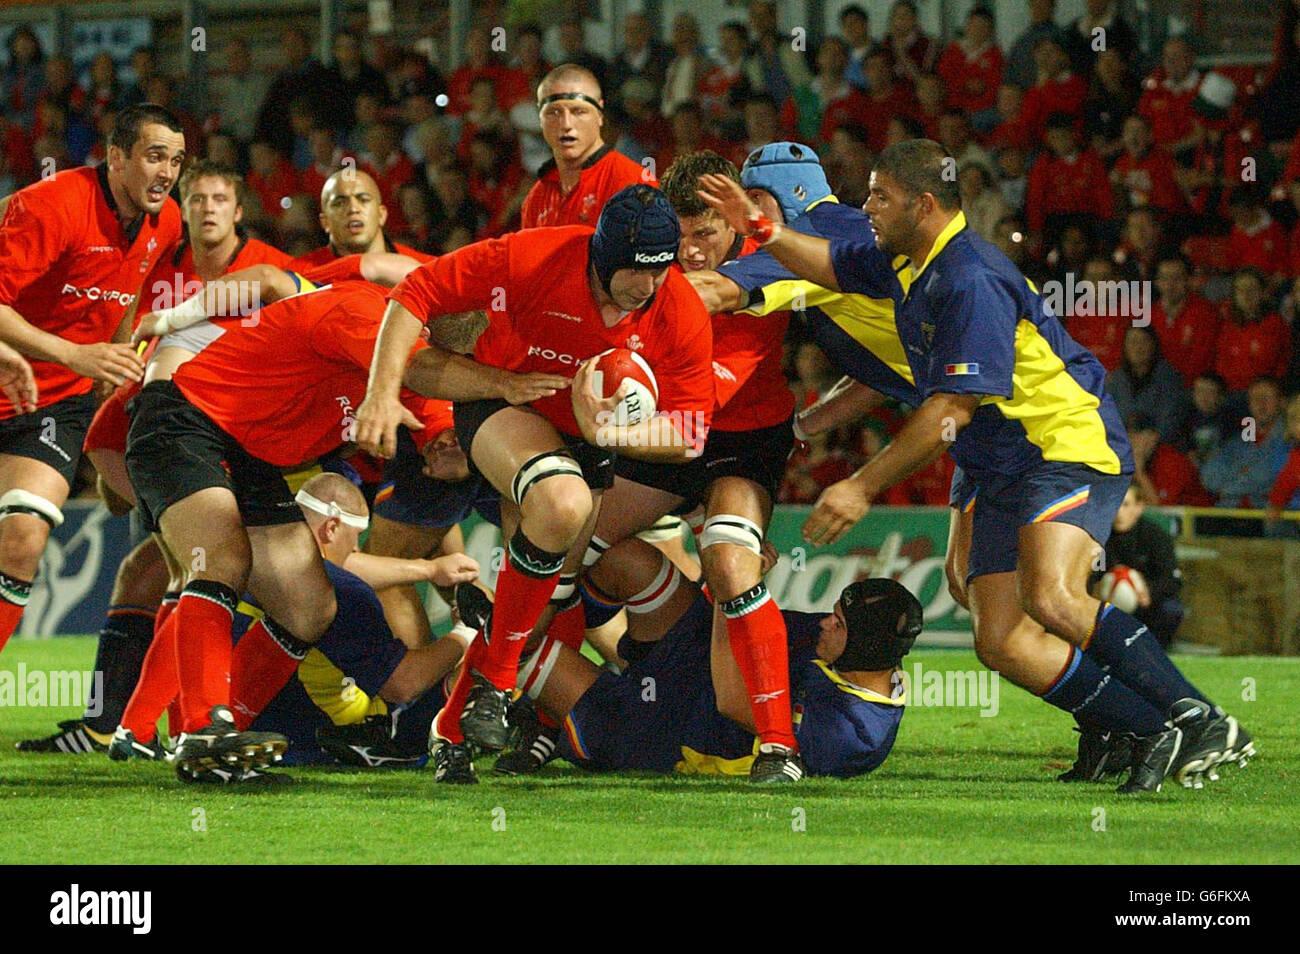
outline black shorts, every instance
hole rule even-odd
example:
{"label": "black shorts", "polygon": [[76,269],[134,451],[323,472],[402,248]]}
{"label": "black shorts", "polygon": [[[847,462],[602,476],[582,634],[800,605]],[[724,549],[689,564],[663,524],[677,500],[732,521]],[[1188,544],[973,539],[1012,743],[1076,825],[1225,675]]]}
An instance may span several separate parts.
{"label": "black shorts", "polygon": [[159,519],[168,507],[203,489],[222,486],[234,493],[245,527],[287,524],[304,519],[280,468],[248,454],[238,443],[188,400],[171,380],[148,384],[127,408],[132,417],[126,447],[126,466],[146,525],[152,532],[159,529]]}
{"label": "black shorts", "polygon": [[22,414],[0,421],[0,453],[38,460],[57,470],[71,487],[78,467],[86,434],[96,410],[96,402],[93,392],[63,399],[33,412]]}
{"label": "black shorts", "polygon": [[759,484],[775,502],[794,440],[791,423],[787,421],[778,425],[746,431],[709,431],[703,454],[683,464],[668,464],[639,461],[620,456],[615,467],[617,476],[636,483],[673,493],[685,501],[674,512],[688,513],[703,503],[709,486],[720,477],[741,477]]}
{"label": "black shorts", "polygon": [[[565,446],[581,467],[584,479],[591,490],[600,491],[609,489],[613,484],[615,469],[615,455],[612,451],[592,446],[581,438],[559,434]],[[460,446],[466,453],[472,475],[480,476],[471,453],[474,436],[487,419],[499,411],[512,406],[503,399],[486,399],[469,402],[456,402],[453,406],[454,424]]]}

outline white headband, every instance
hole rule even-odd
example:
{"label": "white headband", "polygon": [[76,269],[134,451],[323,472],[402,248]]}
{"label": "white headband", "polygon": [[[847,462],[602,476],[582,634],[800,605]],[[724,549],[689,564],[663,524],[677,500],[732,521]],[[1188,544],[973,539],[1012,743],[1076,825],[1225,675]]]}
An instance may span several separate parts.
{"label": "white headband", "polygon": [[304,489],[300,489],[295,497],[295,501],[305,508],[327,517],[338,517],[344,524],[359,530],[365,530],[369,523],[368,518],[345,511],[335,502],[326,503],[310,494]]}

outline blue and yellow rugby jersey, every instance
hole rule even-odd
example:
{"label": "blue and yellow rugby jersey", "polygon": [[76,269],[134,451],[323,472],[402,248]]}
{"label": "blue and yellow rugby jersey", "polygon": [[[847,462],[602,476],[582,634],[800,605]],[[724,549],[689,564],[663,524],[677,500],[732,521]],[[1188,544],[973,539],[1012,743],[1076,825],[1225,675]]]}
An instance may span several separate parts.
{"label": "blue and yellow rugby jersey", "polygon": [[1001,251],[966,228],[965,215],[958,213],[936,240],[928,258],[918,267],[889,261],[874,243],[856,239],[832,239],[830,252],[837,279],[842,289],[873,295],[889,289],[896,274],[910,276],[909,288],[896,309],[896,323],[922,400],[937,392],[988,395],[950,449],[953,458],[970,476],[1023,474],[1045,461],[1081,464],[1108,475],[1133,473],[1131,447],[1112,398],[1103,389],[1105,370],[1092,354],[1072,340],[1037,290]]}
{"label": "blue and yellow rugby jersey", "polygon": [[[834,292],[798,278],[765,251],[761,250],[719,266],[719,272],[737,283],[748,300],[744,313],[761,315],[802,306],[810,334],[832,363],[855,380],[912,407],[918,406],[921,400],[913,383],[913,373],[895,326],[895,301],[902,298],[905,286],[895,277],[874,295]],[[790,229],[816,237],[874,243],[867,216],[859,210],[840,204],[833,196],[816,204],[790,224]]]}
{"label": "blue and yellow rugby jersey", "polygon": [[[660,773],[747,775],[756,751],[757,737],[718,712],[710,667],[711,605],[701,596],[645,658],[631,665],[624,674],[602,673],[567,716],[558,754],[563,758],[594,769],[655,771]],[[863,774],[881,765],[893,744],[905,702],[899,681],[893,699],[853,686],[814,656],[821,614],[783,612],[787,627],[796,736],[810,773],[843,777]]]}

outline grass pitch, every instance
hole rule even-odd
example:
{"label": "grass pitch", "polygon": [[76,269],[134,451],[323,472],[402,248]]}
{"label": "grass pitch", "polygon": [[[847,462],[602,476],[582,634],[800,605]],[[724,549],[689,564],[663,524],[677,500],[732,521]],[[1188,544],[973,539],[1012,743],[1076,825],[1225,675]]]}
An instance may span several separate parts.
{"label": "grass pitch", "polygon": [[[1004,682],[996,717],[981,717],[975,708],[908,707],[894,752],[880,771],[853,781],[810,780],[789,789],[753,790],[741,779],[590,775],[560,764],[528,780],[496,778],[479,762],[482,784],[472,788],[435,787],[429,772],[292,769],[296,783],[282,788],[237,790],[181,785],[168,765],[111,762],[105,755],[25,755],[13,750],[16,739],[51,733],[57,720],[79,715],[75,709],[0,707],[0,863],[122,864],[127,863],[734,863],[1293,863],[1300,852],[1295,793],[1300,782],[1300,731],[1295,700],[1300,697],[1300,658],[1179,658],[1178,662],[1203,691],[1232,710],[1255,737],[1260,753],[1247,769],[1225,768],[1222,780],[1196,792],[1169,785],[1158,795],[1134,799],[1117,795],[1111,785],[1065,785],[1054,780],[1073,760],[1075,740],[1068,717]],[[0,669],[83,669],[93,666],[94,640],[86,637],[9,643]],[[972,653],[921,650],[907,658],[928,670],[979,669]]]}

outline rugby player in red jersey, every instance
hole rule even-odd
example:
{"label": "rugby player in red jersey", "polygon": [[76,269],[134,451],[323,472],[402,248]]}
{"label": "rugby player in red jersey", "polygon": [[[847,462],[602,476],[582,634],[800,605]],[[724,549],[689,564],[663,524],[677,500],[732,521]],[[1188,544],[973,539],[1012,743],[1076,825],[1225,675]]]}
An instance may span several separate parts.
{"label": "rugby player in red jersey", "polygon": [[[95,671],[104,673],[103,689],[96,712],[87,711],[82,718],[61,724],[59,731],[47,737],[19,742],[21,751],[61,753],[96,751],[108,744],[144,665],[149,666],[146,654],[178,598],[179,578],[169,570],[155,537],[147,534],[118,567],[106,620],[100,634]],[[283,267],[292,257],[267,244],[243,235],[238,227],[243,212],[239,195],[240,175],[217,164],[201,161],[190,164],[180,178],[181,211],[188,234],[174,252],[159,259],[141,289],[147,312],[179,304],[213,278],[263,263]],[[109,487],[133,507],[134,500],[125,471],[124,457],[129,423],[124,406],[139,390],[134,381],[116,390],[97,410],[82,446]],[[253,304],[255,284],[247,283],[242,294],[228,296],[236,303]]]}
{"label": "rugby player in red jersey", "polygon": [[541,165],[537,180],[525,198],[521,212],[521,228],[578,225],[594,226],[607,200],[625,186],[637,184],[658,185],[653,172],[604,144],[601,135],[604,104],[598,80],[588,69],[574,64],[563,64],[546,75],[538,86],[537,97],[543,136],[552,151],[553,159]]}
{"label": "rugby player in red jersey", "polygon": [[319,221],[328,236],[327,244],[293,261],[291,270],[305,272],[344,257],[372,252],[396,252],[423,262],[433,257],[388,239],[383,229],[388,217],[388,209],[383,205],[378,185],[368,173],[355,168],[345,168],[328,177],[321,191]]}
{"label": "rugby player in red jersey", "polygon": [[[682,464],[699,453],[713,407],[710,325],[700,300],[681,275],[666,268],[676,255],[681,230],[670,205],[659,190],[638,184],[611,197],[593,230],[578,226],[516,233],[468,246],[416,270],[394,290],[376,350],[368,394],[357,415],[357,443],[364,449],[391,457],[399,424],[414,420],[397,398],[402,379],[421,393],[456,400],[454,416],[461,447],[467,449],[473,466],[501,493],[507,560],[498,580],[490,643],[472,651],[447,705],[435,723],[435,778],[450,782],[475,782],[470,745],[497,751],[505,745],[508,693],[514,686],[520,653],[552,598],[568,600],[575,584],[557,592],[562,569],[576,574],[594,520],[597,499],[613,481],[613,449],[635,458]],[[617,346],[641,352],[660,382],[659,414],[629,427],[607,423],[621,393],[603,401],[593,392],[594,356]],[[407,368],[407,356],[424,323],[445,314],[487,308],[490,321],[470,360],[432,347]],[[503,372],[533,372],[525,380]]]}
{"label": "rugby player in red jersey", "polygon": [[31,359],[37,388],[37,414],[6,396],[0,400],[0,648],[16,629],[51,528],[63,522],[62,509],[80,458],[82,442],[95,410],[94,381],[116,384],[141,378],[144,364],[126,342],[142,282],[152,266],[172,252],[180,238],[180,214],[168,193],[179,175],[186,154],[181,124],[168,110],[145,104],[121,111],[111,133],[106,163],[64,171],[25,188],[9,198],[0,227],[0,340]]}
{"label": "rugby player in red jersey", "polygon": [[[724,620],[730,648],[744,677],[761,747],[749,774],[754,783],[791,782],[804,775],[792,725],[785,622],[762,581],[762,545],[776,495],[793,442],[791,420],[795,402],[782,371],[782,345],[790,313],[780,312],[763,317],[717,315],[712,319],[715,402],[709,440],[703,455],[680,467],[622,458],[616,463],[617,478],[602,507],[586,562],[593,565],[608,546],[650,526],[665,513],[704,510],[697,542],[706,582]],[[681,155],[664,174],[663,188],[683,224],[675,271],[709,270],[758,248],[757,242],[739,235],[697,195],[699,175],[720,174],[740,183],[740,174],[730,161],[708,150]],[[507,769],[534,771],[544,763],[535,755],[553,748],[524,738],[515,752],[506,754]]]}

